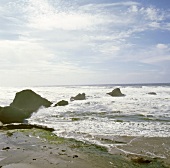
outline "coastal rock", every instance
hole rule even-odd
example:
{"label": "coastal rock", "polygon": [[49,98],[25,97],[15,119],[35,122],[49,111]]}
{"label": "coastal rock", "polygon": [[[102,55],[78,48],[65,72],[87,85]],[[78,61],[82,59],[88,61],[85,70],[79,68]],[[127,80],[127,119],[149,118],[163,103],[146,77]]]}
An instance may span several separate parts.
{"label": "coastal rock", "polygon": [[23,122],[23,120],[27,118],[31,115],[32,111],[28,111],[15,108],[10,106],[7,106],[3,108],[0,112],[0,116],[1,122],[5,124],[10,123],[14,123]]}
{"label": "coastal rock", "polygon": [[1,150],[9,150],[11,148],[9,147],[5,147]]}
{"label": "coastal rock", "polygon": [[25,119],[30,117],[32,113],[37,111],[41,106],[48,107],[52,104],[51,102],[37,94],[31,90],[23,90],[23,91],[16,93],[16,95],[12,103],[8,106],[0,108],[0,119],[3,124],[12,123],[22,123],[24,120]]}
{"label": "coastal rock", "polygon": [[85,100],[86,98],[85,93],[80,94],[80,93],[74,97],[71,97],[70,99],[71,101],[78,100]]}
{"label": "coastal rock", "polygon": [[64,106],[68,105],[68,101],[62,100],[63,101],[59,101],[56,105],[55,103],[54,107],[59,106]]}
{"label": "coastal rock", "polygon": [[55,130],[53,128],[49,128],[45,126],[37,125],[28,124],[22,123],[16,123],[14,124],[7,124],[0,127],[0,129],[5,130],[21,129],[30,129],[34,128],[41,129],[52,132]]}
{"label": "coastal rock", "polygon": [[121,93],[120,88],[115,88],[112,92],[106,93],[109,94],[111,96],[116,97],[125,96],[125,95]]}
{"label": "coastal rock", "polygon": [[147,94],[152,95],[158,95],[154,92],[150,92]]}
{"label": "coastal rock", "polygon": [[33,112],[38,110],[41,106],[48,107],[50,107],[52,103],[46,99],[41,97],[41,96],[34,92],[35,91],[29,90],[24,90],[20,92],[17,92],[15,97],[13,101],[10,105],[12,107],[19,109],[28,110]]}

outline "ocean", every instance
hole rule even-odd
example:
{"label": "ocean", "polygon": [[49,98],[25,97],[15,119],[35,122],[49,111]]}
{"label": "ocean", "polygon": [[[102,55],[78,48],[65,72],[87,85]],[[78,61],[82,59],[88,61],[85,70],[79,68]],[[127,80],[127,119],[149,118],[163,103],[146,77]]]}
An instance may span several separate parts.
{"label": "ocean", "polygon": [[[28,119],[28,123],[42,125],[55,129],[54,133],[58,136],[66,138],[71,138],[85,142],[111,148],[112,146],[112,138],[118,136],[132,136],[155,137],[170,137],[170,84],[132,84],[130,85],[92,85],[70,86],[54,86],[32,87],[0,87],[0,106],[7,106],[12,102],[15,96],[15,93],[24,89],[31,89],[45,98],[53,102],[53,105],[61,100],[65,100],[69,101],[69,105],[46,108],[41,108]],[[121,92],[127,96],[122,97],[112,97],[105,93],[111,92],[116,87],[120,88]],[[86,100],[70,101],[70,98],[77,95],[79,93],[86,93]],[[155,92],[157,95],[150,95],[149,92]]]}

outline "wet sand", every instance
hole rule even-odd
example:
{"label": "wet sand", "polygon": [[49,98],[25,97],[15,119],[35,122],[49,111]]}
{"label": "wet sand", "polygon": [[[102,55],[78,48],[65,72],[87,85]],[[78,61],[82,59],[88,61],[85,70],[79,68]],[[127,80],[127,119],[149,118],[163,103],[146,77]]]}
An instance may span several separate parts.
{"label": "wet sand", "polygon": [[114,146],[111,151],[108,152],[106,149],[93,145],[87,144],[70,139],[59,138],[53,134],[48,131],[41,130],[37,129],[26,129],[22,130],[0,130],[0,167],[5,168],[48,168],[67,168],[110,168],[135,168],[139,167],[144,168],[166,168],[170,167],[170,138],[155,138],[133,137],[115,137],[115,142]]}

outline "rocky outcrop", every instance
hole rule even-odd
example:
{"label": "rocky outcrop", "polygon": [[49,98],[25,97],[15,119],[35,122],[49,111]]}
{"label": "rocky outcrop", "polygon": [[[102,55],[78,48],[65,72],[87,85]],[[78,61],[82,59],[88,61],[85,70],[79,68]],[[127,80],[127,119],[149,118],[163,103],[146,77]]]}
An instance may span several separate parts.
{"label": "rocky outcrop", "polygon": [[10,106],[15,108],[20,109],[28,110],[33,112],[38,110],[41,106],[48,107],[50,107],[52,103],[46,99],[41,97],[41,96],[34,92],[35,91],[29,90],[23,90],[23,91],[16,93],[16,95],[13,101],[10,105]]}
{"label": "rocky outcrop", "polygon": [[71,97],[70,99],[71,101],[78,100],[85,100],[86,98],[86,97],[85,93],[80,94],[80,93],[74,97]]}
{"label": "rocky outcrop", "polygon": [[24,120],[25,119],[30,117],[32,113],[37,111],[41,106],[48,107],[50,107],[52,103],[46,99],[41,97],[41,96],[37,94],[31,90],[23,90],[23,91],[16,93],[16,95],[13,101],[10,105],[11,106],[3,107],[0,110],[0,120],[3,124],[10,123],[22,123]]}
{"label": "rocky outcrop", "polygon": [[106,93],[109,94],[111,96],[116,97],[125,96],[125,95],[121,93],[120,88],[115,88],[112,92]]}
{"label": "rocky outcrop", "polygon": [[59,106],[64,106],[68,105],[68,101],[63,100],[61,101],[60,101],[54,105],[54,107]]}
{"label": "rocky outcrop", "polygon": [[29,117],[30,117],[30,116],[32,113],[32,111],[30,111],[19,109],[9,106],[2,108],[0,112],[0,118],[1,122],[5,124],[8,123],[14,123],[23,122],[23,120]]}

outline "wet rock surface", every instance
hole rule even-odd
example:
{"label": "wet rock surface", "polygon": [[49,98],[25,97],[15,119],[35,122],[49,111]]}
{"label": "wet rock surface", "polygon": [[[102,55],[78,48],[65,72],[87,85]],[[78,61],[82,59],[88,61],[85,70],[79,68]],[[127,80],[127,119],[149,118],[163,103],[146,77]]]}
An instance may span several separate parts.
{"label": "wet rock surface", "polygon": [[[80,168],[78,167],[85,168],[115,168],[113,167],[120,168],[142,168],[146,167],[153,168],[159,167],[160,168],[168,168],[168,165],[164,164],[160,161],[156,159],[152,159],[148,157],[137,155],[113,155],[109,154],[106,150],[102,150],[102,149],[95,145],[91,145],[81,142],[70,139],[66,139],[60,138],[51,133],[47,131],[36,129],[29,130],[20,130],[22,131],[15,130],[11,130],[11,135],[10,137],[8,131],[0,131],[0,142],[4,142],[0,144],[0,156],[1,158],[0,163],[0,167],[6,168],[7,167],[12,168],[12,166],[18,168],[17,166],[30,167],[39,167],[46,168],[44,167],[53,168],[57,167],[60,168],[66,167],[73,168]],[[137,147],[136,150],[140,150]]]}

